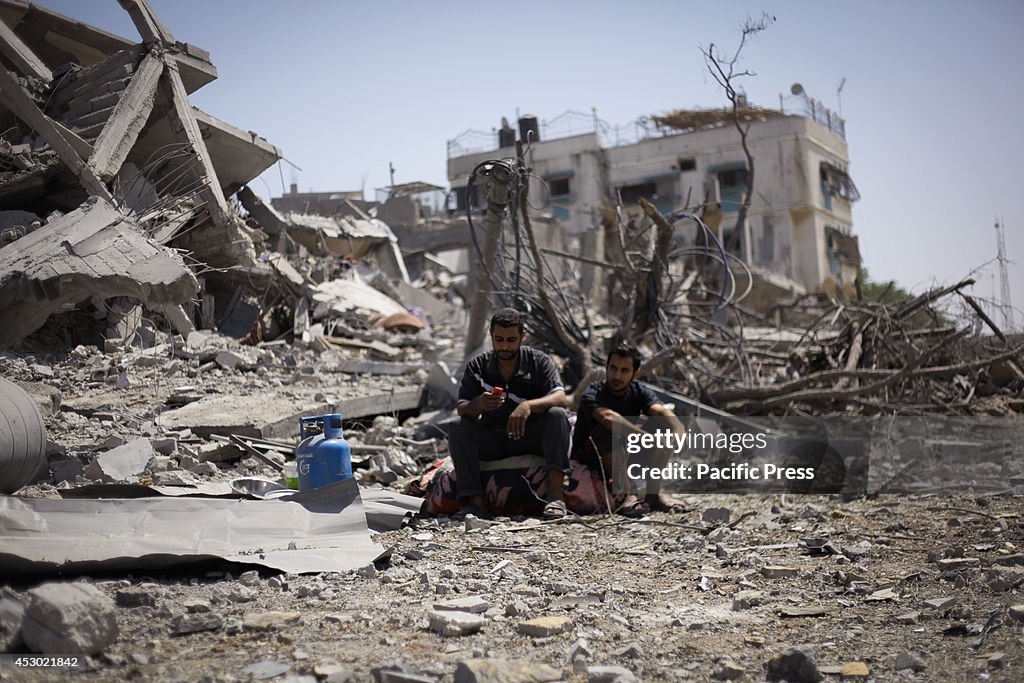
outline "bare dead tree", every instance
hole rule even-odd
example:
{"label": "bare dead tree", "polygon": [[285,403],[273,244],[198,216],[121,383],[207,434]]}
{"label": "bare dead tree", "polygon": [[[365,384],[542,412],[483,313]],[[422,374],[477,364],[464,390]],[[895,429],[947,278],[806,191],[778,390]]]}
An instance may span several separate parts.
{"label": "bare dead tree", "polygon": [[745,257],[749,256],[751,248],[746,222],[753,194],[755,175],[754,158],[747,143],[751,123],[743,123],[741,111],[747,109],[745,95],[738,86],[737,81],[745,77],[757,76],[755,72],[737,67],[741,54],[747,42],[776,21],[774,16],[763,13],[760,20],[755,21],[748,16],[742,26],[739,43],[731,57],[726,56],[713,42],[706,48],[700,47],[708,71],[717,84],[723,89],[732,109],[732,121],[740,136],[741,144],[747,163],[747,187],[738,213],[735,231],[735,235],[741,238]]}

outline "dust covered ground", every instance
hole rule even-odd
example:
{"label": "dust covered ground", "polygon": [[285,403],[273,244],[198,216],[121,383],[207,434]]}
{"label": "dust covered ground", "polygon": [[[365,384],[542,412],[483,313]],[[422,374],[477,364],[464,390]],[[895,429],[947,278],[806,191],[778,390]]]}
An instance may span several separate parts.
{"label": "dust covered ground", "polygon": [[[638,521],[596,516],[567,523],[544,523],[531,519],[506,520],[468,532],[465,523],[428,519],[377,538],[395,550],[389,563],[372,572],[300,576],[260,573],[97,578],[95,583],[118,602],[119,639],[101,656],[87,659],[79,673],[92,680],[248,681],[278,673],[277,681],[305,676],[356,681],[380,679],[382,670],[395,669],[425,677],[382,680],[451,680],[460,661],[483,658],[515,660],[532,668],[547,663],[567,681],[588,681],[585,665],[570,662],[572,647],[584,638],[583,664],[623,666],[641,680],[764,680],[767,660],[791,646],[810,644],[825,679],[840,680],[840,667],[861,661],[871,673],[856,680],[1017,681],[1024,664],[1024,626],[1008,608],[1024,601],[1019,588],[1024,575],[1020,498],[923,495],[843,502],[805,495],[784,501],[752,496],[691,496],[684,499],[694,511],[681,516],[657,513]],[[436,602],[472,596],[482,597],[486,624],[475,634],[445,637],[428,628],[428,614]],[[519,623],[539,617],[566,619],[559,633],[536,637],[519,633]],[[711,527],[699,521],[706,507],[728,507],[739,524]],[[33,670],[4,674],[10,680],[64,680],[68,672]],[[812,554],[800,539],[826,539],[840,554]],[[906,652],[905,662],[923,670],[897,669],[897,658]],[[190,628],[210,629],[174,636]]]}
{"label": "dust covered ground", "polygon": [[[815,664],[783,674],[792,680],[822,680],[1018,681],[1024,668],[1024,601],[1024,531],[1022,495],[961,488],[955,491],[852,499],[804,495],[688,495],[683,514],[654,513],[641,521],[598,515],[551,523],[529,518],[457,521],[445,517],[420,519],[405,528],[374,536],[391,558],[356,572],[297,576],[237,565],[208,565],[171,573],[49,577],[91,581],[116,602],[119,637],[100,655],[81,659],[75,679],[105,681],[346,681],[586,681],[765,680],[770,661],[792,647],[808,645]],[[314,359],[310,351],[268,350],[248,369],[212,369],[197,357],[151,363],[124,358],[115,369],[103,355],[82,352],[55,363],[9,356],[3,360],[4,375],[23,382],[41,381],[60,390],[63,406],[45,419],[56,459],[86,461],[109,446],[110,437],[162,436],[158,417],[180,385],[199,395],[265,392],[354,392],[371,379],[331,371],[327,361],[314,376],[301,370]],[[185,452],[164,457],[165,473],[218,482],[243,474],[273,474],[249,458],[184,473]],[[5,681],[67,681],[69,669],[15,669],[8,658],[0,674]],[[443,601],[474,598],[454,605],[480,619],[466,635],[442,635],[457,630]],[[44,578],[19,576],[0,579],[0,584],[19,598]],[[446,449],[442,438],[404,454],[429,459]],[[57,496],[55,484],[44,482],[25,489],[20,495]],[[119,390],[113,382],[124,375],[131,390]],[[410,438],[414,428],[402,425],[394,433]]]}

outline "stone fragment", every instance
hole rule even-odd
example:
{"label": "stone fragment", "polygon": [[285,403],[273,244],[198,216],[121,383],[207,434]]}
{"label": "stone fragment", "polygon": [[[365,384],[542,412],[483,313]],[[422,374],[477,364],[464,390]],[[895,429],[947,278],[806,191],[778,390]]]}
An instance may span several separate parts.
{"label": "stone fragment", "polygon": [[733,596],[732,610],[737,611],[741,611],[763,603],[766,597],[763,592],[754,590],[741,590]]}
{"label": "stone fragment", "polygon": [[986,574],[986,582],[990,590],[997,593],[1007,592],[1012,590],[1024,583],[1024,568],[1020,567],[993,567]]}
{"label": "stone fragment", "polygon": [[569,647],[569,661],[574,662],[577,660],[588,660],[592,658],[593,654],[587,640],[583,638],[579,638]]}
{"label": "stone fragment", "polygon": [[639,679],[628,669],[618,666],[590,666],[586,668],[587,678],[587,683],[638,683]]}
{"label": "stone fragment", "polygon": [[896,659],[895,666],[897,671],[908,669],[918,672],[924,671],[927,667],[926,663],[917,655],[909,652],[905,652],[898,655]]}
{"label": "stone fragment", "polygon": [[840,671],[840,675],[845,678],[865,678],[870,675],[870,671],[868,667],[864,662],[858,661],[848,662],[843,664]]}
{"label": "stone fragment", "polygon": [[85,468],[84,474],[91,479],[108,483],[128,480],[138,476],[144,472],[150,460],[155,454],[149,439],[140,437],[118,447],[100,454]]}
{"label": "stone fragment", "polygon": [[25,606],[15,593],[6,588],[0,588],[0,652],[14,652],[22,643],[20,628],[23,618]]}
{"label": "stone fragment", "polygon": [[211,611],[211,605],[209,601],[204,599],[192,599],[183,601],[182,605],[188,613],[206,613]]}
{"label": "stone fragment", "polygon": [[115,602],[118,607],[131,608],[142,606],[155,606],[157,601],[157,597],[151,590],[135,587],[121,590],[115,594]]}
{"label": "stone fragment", "polygon": [[266,660],[251,664],[242,669],[242,672],[250,675],[253,680],[268,680],[276,677],[288,672],[291,668],[289,664],[283,662],[271,660]]}
{"label": "stone fragment", "polygon": [[115,602],[93,585],[82,582],[71,583],[48,583],[29,591],[21,625],[22,638],[27,646],[34,652],[46,654],[98,654],[117,638],[118,632]]}
{"label": "stone fragment", "polygon": [[179,614],[172,618],[170,622],[170,634],[174,636],[180,636],[198,632],[219,630],[223,624],[223,620],[219,615],[212,613],[197,613],[195,614]]}
{"label": "stone fragment", "polygon": [[1024,621],[1024,604],[1017,604],[1019,605],[1014,605],[1009,608],[1009,613],[1011,617],[1018,621]]}
{"label": "stone fragment", "polygon": [[466,597],[447,600],[434,603],[433,608],[437,610],[457,611],[466,612],[474,614],[485,613],[490,607],[490,603],[486,600],[479,596]]}
{"label": "stone fragment", "polygon": [[800,571],[799,568],[773,565],[762,567],[761,572],[764,577],[769,579],[788,578],[793,578],[798,576]]}
{"label": "stone fragment", "polygon": [[724,658],[718,664],[711,674],[711,678],[715,680],[735,680],[743,676],[745,671],[741,666],[735,663],[730,658]]}
{"label": "stone fragment", "polygon": [[519,623],[517,628],[520,633],[534,637],[545,637],[561,633],[567,629],[572,621],[566,617],[547,616],[549,617],[541,617]]}
{"label": "stone fragment", "polygon": [[631,643],[614,652],[616,656],[622,658],[640,659],[644,657],[644,651],[638,643]]}
{"label": "stone fragment", "polygon": [[964,558],[949,558],[941,559],[936,563],[940,569],[945,571],[961,569],[980,566],[980,558],[962,557]]}
{"label": "stone fragment", "polygon": [[373,672],[376,683],[436,683],[437,679],[435,677],[416,674],[403,671],[398,671],[375,669]]}
{"label": "stone fragment", "polygon": [[352,670],[340,664],[317,664],[313,670],[314,674],[318,679],[327,683],[357,683],[358,679]]}
{"label": "stone fragment", "polygon": [[505,615],[513,617],[520,617],[525,616],[529,609],[526,603],[520,599],[507,604],[505,608]]}
{"label": "stone fragment", "polygon": [[813,645],[800,645],[786,650],[770,659],[767,664],[767,679],[771,681],[787,681],[793,683],[817,683],[825,678],[816,664]]}
{"label": "stone fragment", "polygon": [[893,587],[886,587],[873,592],[865,598],[865,602],[870,602],[892,600],[896,600],[899,598],[899,594],[895,591]]}
{"label": "stone fragment", "polygon": [[951,608],[956,604],[956,597],[942,597],[940,598],[936,598],[925,600],[923,604],[933,609],[940,611],[944,611]]}
{"label": "stone fragment", "polygon": [[444,636],[460,636],[474,633],[480,630],[486,622],[485,618],[481,616],[464,612],[454,611],[431,611],[428,615],[430,629]]}
{"label": "stone fragment", "polygon": [[298,622],[301,615],[297,612],[275,611],[268,611],[270,612],[250,613],[243,616],[243,629],[247,631],[268,631]]}
{"label": "stone fragment", "polygon": [[1005,652],[995,652],[988,655],[986,662],[988,668],[995,669],[1003,668],[1005,665],[1007,656]]}
{"label": "stone fragment", "polygon": [[702,520],[710,524],[720,525],[729,523],[731,518],[732,511],[727,508],[707,508],[702,515]]}
{"label": "stone fragment", "polygon": [[454,683],[548,683],[564,679],[561,672],[548,665],[534,662],[523,662],[511,660],[487,658],[463,660],[457,663],[454,675]]}
{"label": "stone fragment", "polygon": [[230,351],[225,350],[218,353],[214,359],[215,362],[224,369],[233,370],[246,363],[246,359],[241,356]]}
{"label": "stone fragment", "polygon": [[900,624],[910,625],[919,623],[921,613],[918,610],[895,616],[895,621]]}

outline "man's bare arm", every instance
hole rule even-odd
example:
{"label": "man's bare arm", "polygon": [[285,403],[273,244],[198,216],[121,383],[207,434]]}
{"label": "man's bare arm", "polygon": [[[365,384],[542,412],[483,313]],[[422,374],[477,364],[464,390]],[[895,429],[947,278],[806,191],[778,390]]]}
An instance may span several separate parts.
{"label": "man's bare arm", "polygon": [[463,400],[458,402],[456,406],[456,411],[459,416],[474,419],[478,418],[483,412],[489,412],[501,406],[504,402],[504,395],[486,392],[470,400]]}

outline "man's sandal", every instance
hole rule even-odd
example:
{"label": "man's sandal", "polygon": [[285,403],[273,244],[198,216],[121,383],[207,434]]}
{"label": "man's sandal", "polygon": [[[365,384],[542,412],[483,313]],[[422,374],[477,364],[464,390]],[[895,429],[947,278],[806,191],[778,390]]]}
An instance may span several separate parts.
{"label": "man's sandal", "polygon": [[638,500],[619,507],[616,511],[619,515],[629,518],[640,518],[650,513],[652,508],[645,502]]}
{"label": "man's sandal", "polygon": [[564,500],[554,500],[546,503],[543,509],[542,516],[547,519],[560,519],[566,517],[568,514],[568,510]]}
{"label": "man's sandal", "polygon": [[650,499],[645,501],[645,503],[651,511],[675,513],[682,513],[687,511],[685,505],[678,503],[666,503],[659,499]]}

